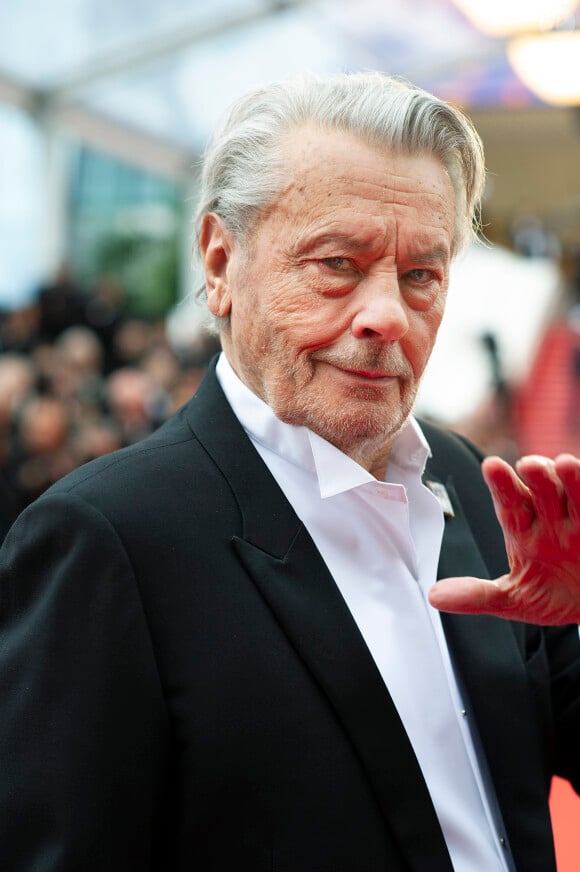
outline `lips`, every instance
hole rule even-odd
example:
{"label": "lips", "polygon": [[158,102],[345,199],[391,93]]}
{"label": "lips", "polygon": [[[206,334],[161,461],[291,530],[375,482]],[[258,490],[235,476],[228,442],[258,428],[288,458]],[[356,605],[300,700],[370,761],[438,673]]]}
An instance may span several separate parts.
{"label": "lips", "polygon": [[408,379],[412,377],[412,373],[408,364],[399,354],[395,354],[393,350],[382,348],[378,354],[361,356],[357,359],[355,355],[341,354],[335,351],[331,352],[327,351],[317,353],[313,358],[316,362],[325,364],[332,367],[339,373],[368,382],[385,380],[402,379]]}
{"label": "lips", "polygon": [[348,374],[369,379],[390,379],[398,377],[396,374],[389,372],[377,371],[373,370],[355,369],[341,367],[337,367],[342,371]]}

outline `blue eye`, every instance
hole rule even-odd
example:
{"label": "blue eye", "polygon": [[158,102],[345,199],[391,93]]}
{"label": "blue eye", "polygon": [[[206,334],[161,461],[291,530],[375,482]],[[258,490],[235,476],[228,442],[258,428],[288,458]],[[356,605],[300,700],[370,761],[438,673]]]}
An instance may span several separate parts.
{"label": "blue eye", "polygon": [[341,257],[330,257],[322,259],[322,263],[329,268],[338,272],[344,271],[345,267],[348,266],[348,259]]}
{"label": "blue eye", "polygon": [[411,279],[420,283],[430,282],[434,277],[432,270],[418,268],[410,271],[406,276]]}

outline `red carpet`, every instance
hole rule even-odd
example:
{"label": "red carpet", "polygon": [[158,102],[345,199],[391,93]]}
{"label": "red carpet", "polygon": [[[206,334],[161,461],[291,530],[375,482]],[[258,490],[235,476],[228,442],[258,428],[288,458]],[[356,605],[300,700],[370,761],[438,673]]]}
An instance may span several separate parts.
{"label": "red carpet", "polygon": [[557,868],[559,872],[580,872],[580,799],[567,782],[555,777],[553,780],[550,803],[556,848]]}

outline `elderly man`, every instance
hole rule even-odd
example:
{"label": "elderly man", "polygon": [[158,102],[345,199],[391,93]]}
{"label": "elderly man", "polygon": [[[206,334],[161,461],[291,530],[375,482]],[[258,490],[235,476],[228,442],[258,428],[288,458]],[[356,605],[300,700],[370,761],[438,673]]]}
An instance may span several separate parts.
{"label": "elderly man", "polygon": [[209,307],[220,330],[224,351],[191,402],[147,440],[84,466],[55,486],[17,520],[2,551],[0,655],[0,864],[11,872],[234,870],[281,872],[471,872],[555,870],[547,798],[554,771],[580,785],[580,580],[580,464],[572,457],[523,459],[516,473],[496,458],[484,461],[472,446],[412,417],[413,402],[444,311],[450,260],[470,233],[485,175],[479,138],[463,115],[422,91],[374,73],[275,83],[237,102],[206,154],[197,227]]}

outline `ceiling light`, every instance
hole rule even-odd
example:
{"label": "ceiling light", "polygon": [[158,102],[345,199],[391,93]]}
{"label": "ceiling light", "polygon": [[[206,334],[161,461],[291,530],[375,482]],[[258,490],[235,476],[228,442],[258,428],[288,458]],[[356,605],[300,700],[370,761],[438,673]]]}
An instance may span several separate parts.
{"label": "ceiling light", "polygon": [[528,88],[547,103],[560,106],[580,105],[580,31],[558,31],[532,36],[523,36],[512,39],[507,46],[508,57],[515,72]]}
{"label": "ceiling light", "polygon": [[579,0],[453,0],[456,4],[475,27],[488,34],[495,36],[506,36],[518,33],[548,30],[556,25],[572,13]]}

